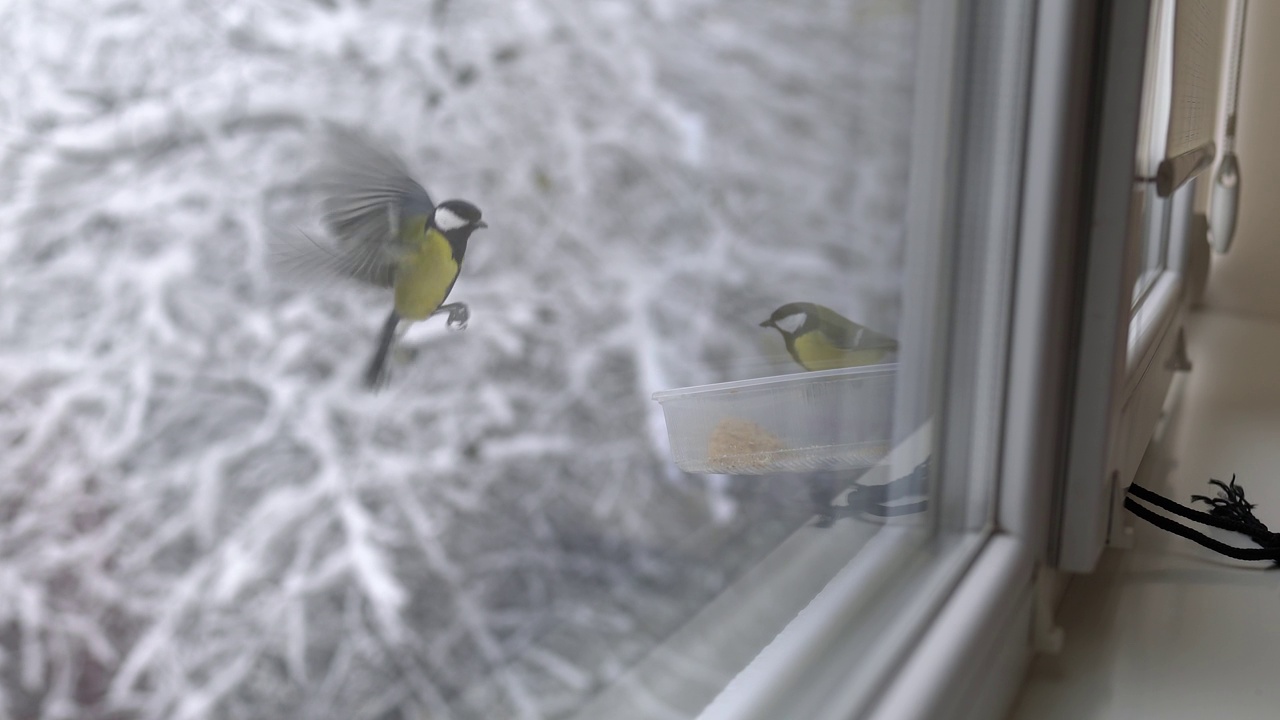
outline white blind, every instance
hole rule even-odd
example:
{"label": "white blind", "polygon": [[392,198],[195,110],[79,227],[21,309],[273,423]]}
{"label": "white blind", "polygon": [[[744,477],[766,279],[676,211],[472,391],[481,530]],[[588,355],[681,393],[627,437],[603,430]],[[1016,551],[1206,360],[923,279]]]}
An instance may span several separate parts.
{"label": "white blind", "polygon": [[1205,146],[1215,139],[1218,102],[1218,89],[1223,63],[1223,33],[1227,3],[1222,0],[1176,0],[1175,6],[1172,57],[1172,76],[1168,131],[1165,152],[1166,158],[1174,158]]}

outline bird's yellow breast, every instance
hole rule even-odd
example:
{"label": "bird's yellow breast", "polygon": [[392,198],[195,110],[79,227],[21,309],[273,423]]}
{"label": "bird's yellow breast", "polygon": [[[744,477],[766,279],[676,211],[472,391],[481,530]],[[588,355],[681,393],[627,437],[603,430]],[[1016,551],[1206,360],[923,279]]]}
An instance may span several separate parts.
{"label": "bird's yellow breast", "polygon": [[810,371],[855,367],[877,363],[884,359],[887,350],[881,348],[858,350],[845,349],[832,344],[821,332],[809,332],[795,338],[793,345],[793,353],[797,362]]}
{"label": "bird's yellow breast", "polygon": [[420,226],[406,231],[406,241],[409,251],[399,262],[394,283],[395,309],[400,316],[408,320],[421,320],[430,316],[446,299],[459,273],[460,267],[446,238],[433,228],[424,230]]}

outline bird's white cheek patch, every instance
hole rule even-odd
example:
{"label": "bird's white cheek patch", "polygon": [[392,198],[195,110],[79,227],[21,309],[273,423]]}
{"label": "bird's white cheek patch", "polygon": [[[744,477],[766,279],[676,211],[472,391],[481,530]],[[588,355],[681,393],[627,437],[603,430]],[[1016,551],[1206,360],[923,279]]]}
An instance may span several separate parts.
{"label": "bird's white cheek patch", "polygon": [[792,315],[783,318],[777,321],[777,326],[782,330],[786,332],[793,333],[799,330],[803,323],[804,318],[800,315]]}
{"label": "bird's white cheek patch", "polygon": [[435,226],[444,231],[448,231],[455,230],[467,225],[466,221],[455,213],[447,208],[438,208],[435,213]]}

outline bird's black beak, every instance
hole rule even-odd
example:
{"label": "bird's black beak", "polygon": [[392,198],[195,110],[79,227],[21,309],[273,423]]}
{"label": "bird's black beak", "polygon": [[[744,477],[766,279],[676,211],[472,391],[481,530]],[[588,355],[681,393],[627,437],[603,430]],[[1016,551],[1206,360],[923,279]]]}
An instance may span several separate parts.
{"label": "bird's black beak", "polygon": [[776,325],[772,319],[768,319],[758,324],[761,327],[776,327]]}
{"label": "bird's black beak", "polygon": [[479,229],[488,227],[487,223],[482,220],[477,220],[474,225],[474,229]]}

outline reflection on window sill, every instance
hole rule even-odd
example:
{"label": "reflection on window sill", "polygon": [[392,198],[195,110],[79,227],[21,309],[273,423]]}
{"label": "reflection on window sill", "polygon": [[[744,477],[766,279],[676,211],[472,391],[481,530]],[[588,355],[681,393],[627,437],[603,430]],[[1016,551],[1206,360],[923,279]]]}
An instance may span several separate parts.
{"label": "reflection on window sill", "polygon": [[[867,702],[922,624],[928,619],[981,544],[980,533],[932,543],[934,532],[927,513],[888,520],[839,520],[827,528],[808,526],[798,530],[640,663],[620,677],[574,717],[627,720],[660,716],[720,720],[775,717],[808,717],[802,707],[833,700],[862,706]],[[884,485],[927,462],[933,436],[928,424],[899,445],[858,480],[863,487]],[[785,475],[754,481],[785,482]]]}

